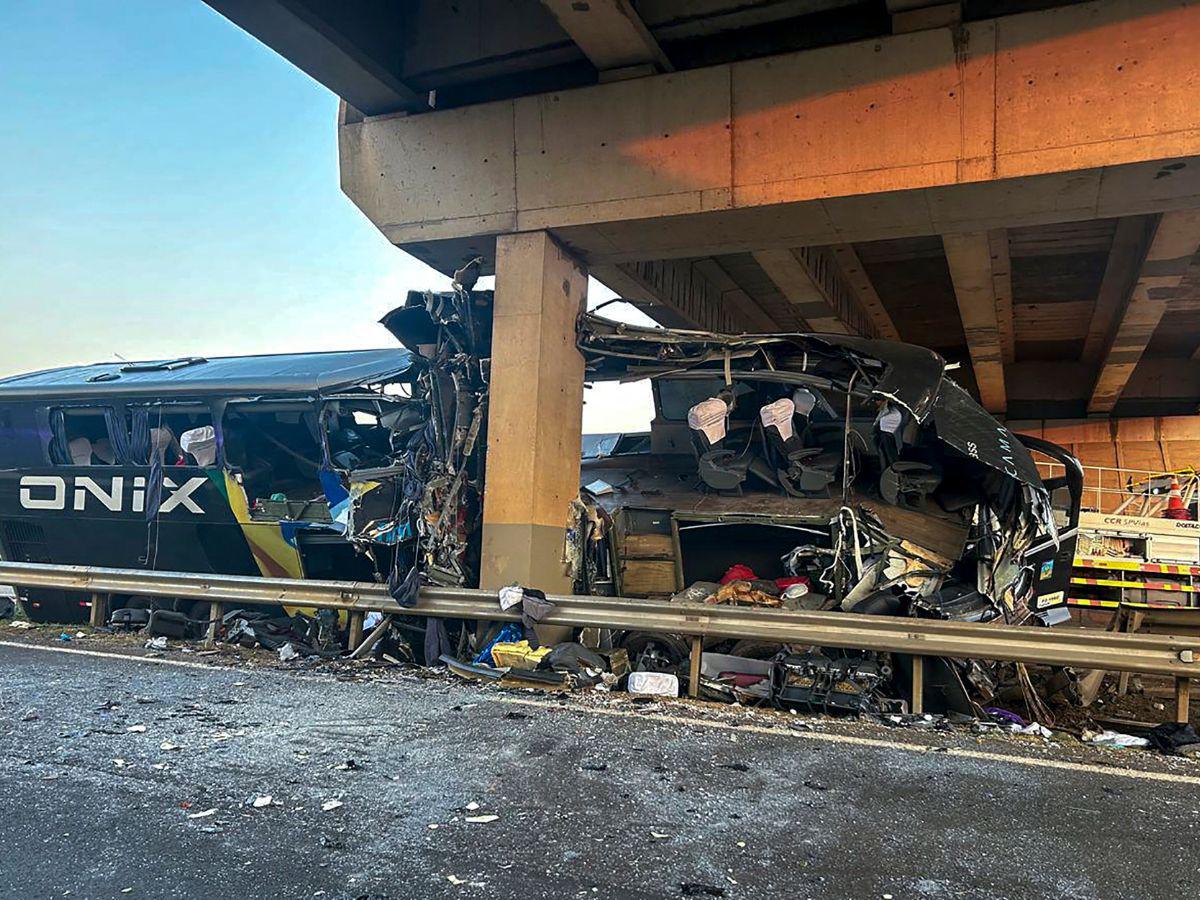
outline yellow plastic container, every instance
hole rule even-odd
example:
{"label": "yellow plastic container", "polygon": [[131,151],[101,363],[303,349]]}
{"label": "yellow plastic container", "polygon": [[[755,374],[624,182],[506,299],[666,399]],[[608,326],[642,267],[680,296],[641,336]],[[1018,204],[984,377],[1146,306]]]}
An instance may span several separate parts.
{"label": "yellow plastic container", "polygon": [[535,669],[540,661],[553,649],[549,647],[541,647],[536,650],[532,649],[528,641],[523,640],[518,642],[499,642],[494,645],[491,652],[493,664],[497,667],[506,667],[526,669]]}

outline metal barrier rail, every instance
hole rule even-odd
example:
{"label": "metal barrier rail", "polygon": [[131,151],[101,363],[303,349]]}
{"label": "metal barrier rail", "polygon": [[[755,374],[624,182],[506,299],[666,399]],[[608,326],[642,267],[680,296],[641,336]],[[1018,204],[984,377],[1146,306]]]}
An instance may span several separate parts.
{"label": "metal barrier rail", "polygon": [[[1171,676],[1175,678],[1178,721],[1186,721],[1191,678],[1200,677],[1200,637],[1133,634],[1081,630],[1004,626],[832,612],[798,612],[789,610],[688,604],[622,598],[550,595],[555,608],[544,621],[546,625],[593,626],[690,636],[693,642],[691,686],[698,685],[700,646],[703,637],[748,638],[783,643],[894,652],[914,656],[914,699],[921,696],[924,656],[985,659]],[[283,579],[5,562],[0,561],[0,583],[89,593],[93,595],[93,624],[97,623],[96,610],[105,608],[107,595],[161,596],[211,601],[217,607],[229,602],[337,609],[351,612],[351,649],[361,641],[362,613],[375,610],[390,614],[469,619],[516,621],[520,616],[500,610],[494,591],[441,588],[423,588],[416,607],[401,607],[379,583]]]}

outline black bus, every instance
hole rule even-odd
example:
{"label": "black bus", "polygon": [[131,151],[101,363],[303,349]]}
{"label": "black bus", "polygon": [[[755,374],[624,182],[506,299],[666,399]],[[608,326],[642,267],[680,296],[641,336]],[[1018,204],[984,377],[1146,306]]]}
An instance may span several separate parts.
{"label": "black bus", "polygon": [[[379,487],[394,468],[401,439],[426,425],[427,413],[413,391],[422,369],[415,354],[399,349],[109,363],[62,368],[0,379],[0,553],[6,560],[230,574],[368,580],[385,577],[394,562],[387,551],[396,523],[354,521],[364,495]],[[84,596],[48,590],[23,591],[29,616],[42,621],[83,621],[87,613]],[[355,542],[356,533],[373,529],[372,541]]]}

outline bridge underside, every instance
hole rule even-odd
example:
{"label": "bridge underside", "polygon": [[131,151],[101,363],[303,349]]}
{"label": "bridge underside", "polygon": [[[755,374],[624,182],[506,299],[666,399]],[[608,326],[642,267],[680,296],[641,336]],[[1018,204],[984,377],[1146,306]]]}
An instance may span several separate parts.
{"label": "bridge underside", "polygon": [[[510,434],[512,422],[569,457],[579,438],[570,413],[582,393],[546,389],[580,380],[560,304],[579,306],[578,276],[589,273],[666,324],[726,331],[810,330],[900,339],[932,347],[961,367],[956,376],[990,412],[1010,420],[1193,415],[1200,403],[1200,89],[1200,5],[1190,0],[779,0],[751,3],[734,0],[512,0],[504,4],[418,0],[347,5],[325,0],[207,0],[344,98],[338,128],[343,190],[393,243],[448,274],[477,255],[497,274],[497,307],[526,315],[534,294],[542,312],[528,320],[538,365],[513,383],[551,399],[530,418],[525,397],[492,392],[491,435]],[[491,520],[562,528],[557,501],[535,516],[514,502]],[[531,487],[555,498],[569,488],[572,472],[535,462]],[[556,294],[557,271],[574,272]]]}

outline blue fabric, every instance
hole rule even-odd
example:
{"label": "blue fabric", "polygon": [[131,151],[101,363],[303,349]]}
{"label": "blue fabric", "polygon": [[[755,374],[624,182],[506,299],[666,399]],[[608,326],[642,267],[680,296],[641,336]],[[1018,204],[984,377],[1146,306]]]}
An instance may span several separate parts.
{"label": "blue fabric", "polygon": [[350,503],[350,494],[343,484],[340,476],[329,467],[323,466],[318,473],[321,486],[334,524],[340,531],[344,531],[347,523]]}
{"label": "blue fabric", "polygon": [[146,489],[145,512],[145,518],[147,522],[152,522],[157,518],[162,500],[164,475],[162,459],[159,454],[155,454],[151,462],[149,476]]}
{"label": "blue fabric", "polygon": [[110,440],[117,464],[124,466],[133,465],[137,463],[131,456],[129,435],[126,429],[124,417],[111,407],[105,407],[104,416]]}
{"label": "blue fabric", "polygon": [[72,465],[72,459],[66,435],[65,420],[65,415],[62,409],[54,409],[50,411],[49,420],[51,432],[51,439],[49,447],[51,462],[56,465]]}
{"label": "blue fabric", "polygon": [[149,465],[150,445],[149,411],[146,407],[132,409],[130,437],[128,444],[129,457],[133,465]]}
{"label": "blue fabric", "polygon": [[487,644],[473,660],[474,665],[492,665],[491,652],[495,644],[502,642],[517,642],[523,639],[523,631],[522,626],[516,623],[506,623],[500,630],[494,640]]}

